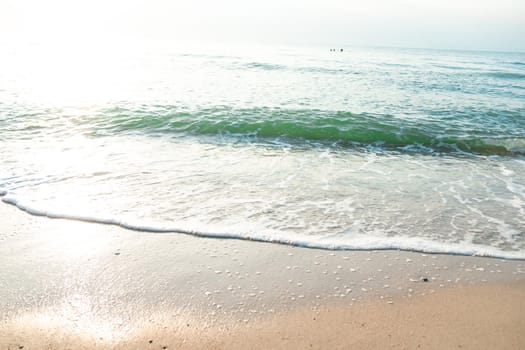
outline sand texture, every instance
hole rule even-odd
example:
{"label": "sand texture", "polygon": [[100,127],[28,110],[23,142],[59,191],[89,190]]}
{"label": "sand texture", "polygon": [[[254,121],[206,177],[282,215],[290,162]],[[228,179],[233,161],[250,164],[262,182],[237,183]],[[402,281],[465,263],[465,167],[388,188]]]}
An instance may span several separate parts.
{"label": "sand texture", "polygon": [[247,349],[331,349],[335,348],[376,349],[388,348],[409,349],[525,349],[525,262],[475,257],[437,255],[394,251],[334,252],[234,240],[202,239],[184,235],[140,233],[108,226],[30,216],[3,203],[0,208],[1,229],[0,240],[0,349]]}

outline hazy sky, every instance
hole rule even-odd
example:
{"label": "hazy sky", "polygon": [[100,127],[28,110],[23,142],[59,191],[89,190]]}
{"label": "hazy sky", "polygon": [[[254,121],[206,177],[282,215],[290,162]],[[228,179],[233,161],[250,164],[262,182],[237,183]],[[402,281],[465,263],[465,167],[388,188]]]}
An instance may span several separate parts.
{"label": "hazy sky", "polygon": [[339,47],[349,45],[384,46],[525,51],[525,0],[299,0],[268,0],[260,1],[238,0],[194,0],[190,1],[162,0],[0,0],[0,40],[44,42],[93,42],[141,38],[164,39],[181,41],[265,43],[272,44],[325,44]]}

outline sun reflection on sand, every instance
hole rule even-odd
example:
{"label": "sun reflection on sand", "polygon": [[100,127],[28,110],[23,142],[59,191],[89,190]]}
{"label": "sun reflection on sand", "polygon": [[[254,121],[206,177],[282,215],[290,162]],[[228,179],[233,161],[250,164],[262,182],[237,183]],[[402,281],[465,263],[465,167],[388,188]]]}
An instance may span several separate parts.
{"label": "sun reflection on sand", "polygon": [[45,344],[45,348],[100,349],[117,348],[121,349],[138,348],[154,344],[174,343],[181,345],[192,339],[199,339],[205,331],[219,336],[236,322],[226,318],[223,323],[216,328],[217,324],[205,321],[201,315],[197,316],[186,310],[176,308],[167,313],[161,311],[152,313],[148,316],[125,320],[117,317],[98,317],[93,314],[93,305],[87,297],[79,295],[73,295],[60,305],[52,309],[29,312],[8,321],[0,329],[0,336],[5,332],[10,339],[0,339],[0,346],[7,340],[11,344],[24,344],[24,348],[41,348]]}
{"label": "sun reflection on sand", "polygon": [[88,297],[80,295],[73,295],[55,308],[58,310],[49,310],[41,312],[35,312],[27,313],[10,322],[14,330],[19,334],[24,334],[28,336],[35,336],[34,332],[37,330],[47,336],[54,334],[66,335],[70,338],[73,337],[80,341],[101,341],[110,342],[123,336],[127,332],[127,328],[122,326],[122,320],[114,319],[102,319],[91,314],[93,306]]}
{"label": "sun reflection on sand", "polygon": [[64,258],[73,258],[83,256],[96,255],[108,250],[113,249],[110,242],[114,239],[109,235],[105,235],[97,231],[94,227],[95,224],[86,224],[81,222],[70,220],[51,220],[50,227],[46,236],[46,244],[52,246],[55,252],[59,252]]}

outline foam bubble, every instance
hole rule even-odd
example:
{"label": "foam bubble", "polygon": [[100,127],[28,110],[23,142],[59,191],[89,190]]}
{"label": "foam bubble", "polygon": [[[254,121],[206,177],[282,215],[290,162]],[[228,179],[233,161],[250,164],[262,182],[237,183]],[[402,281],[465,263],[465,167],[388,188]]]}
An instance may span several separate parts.
{"label": "foam bubble", "polygon": [[507,259],[525,260],[525,251],[507,251],[494,247],[469,243],[453,244],[434,241],[417,237],[408,237],[404,236],[388,237],[369,234],[355,234],[348,237],[341,236],[335,237],[309,236],[294,237],[287,235],[275,235],[261,233],[257,234],[249,234],[210,232],[191,230],[174,227],[146,225],[140,222],[132,222],[110,217],[95,216],[47,210],[34,205],[29,201],[24,201],[10,194],[4,193],[1,201],[12,205],[32,215],[74,220],[117,226],[131,230],[156,233],[177,233],[193,235],[199,237],[247,240],[261,242],[267,242],[309,248],[333,250],[399,250],[420,252],[472,256],[480,256]]}

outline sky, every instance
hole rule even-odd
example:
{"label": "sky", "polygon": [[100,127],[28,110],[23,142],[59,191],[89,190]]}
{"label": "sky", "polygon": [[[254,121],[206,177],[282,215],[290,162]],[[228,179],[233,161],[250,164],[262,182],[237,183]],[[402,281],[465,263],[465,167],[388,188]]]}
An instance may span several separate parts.
{"label": "sky", "polygon": [[146,39],[199,43],[237,43],[289,45],[370,46],[509,51],[525,51],[525,0],[297,0],[269,0],[259,1],[237,0],[87,0],[83,1],[67,0],[0,0],[0,40],[20,42],[66,43],[87,45],[100,42],[131,41]]}

